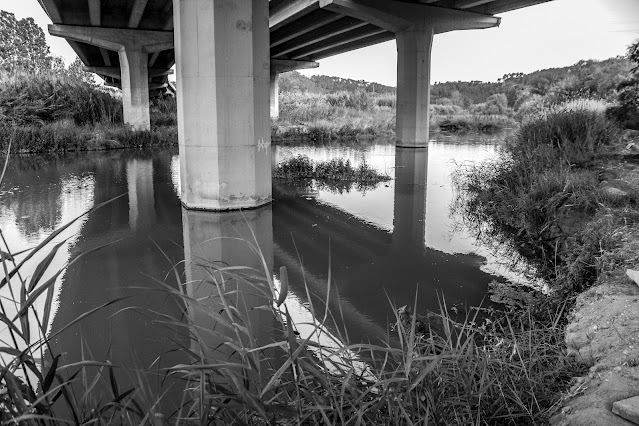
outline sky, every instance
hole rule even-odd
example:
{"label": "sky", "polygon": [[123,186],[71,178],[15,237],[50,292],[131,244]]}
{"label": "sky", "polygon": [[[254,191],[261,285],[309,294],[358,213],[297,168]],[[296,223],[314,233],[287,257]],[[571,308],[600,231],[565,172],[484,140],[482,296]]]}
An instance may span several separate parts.
{"label": "sky", "polygon": [[[556,0],[499,15],[503,19],[499,28],[480,30],[460,31],[436,35],[434,40],[431,69],[431,82],[485,80],[495,81],[506,73],[519,72],[526,73],[541,69],[571,65],[582,59],[604,59],[624,54],[628,45],[639,38],[639,0]],[[350,52],[321,60],[319,69],[301,71],[304,75],[322,74],[354,79],[372,81],[392,86],[396,86],[396,47],[393,41]],[[64,40],[47,35],[46,26],[50,21],[36,0],[0,0],[0,9],[14,13],[18,19],[31,16],[43,27],[53,54],[62,56],[68,64],[76,58],[74,52]]]}

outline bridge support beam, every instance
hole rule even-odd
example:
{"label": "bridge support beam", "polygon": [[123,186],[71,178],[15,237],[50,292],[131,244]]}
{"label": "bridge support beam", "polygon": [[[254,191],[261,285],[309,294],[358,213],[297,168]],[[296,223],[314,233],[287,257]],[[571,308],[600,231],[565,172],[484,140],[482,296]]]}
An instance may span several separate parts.
{"label": "bridge support beam", "polygon": [[269,105],[269,55],[268,2],[248,0],[174,0],[174,19],[178,98],[178,126],[181,169],[181,201],[186,208],[217,211],[257,207],[271,202],[271,163]]}
{"label": "bridge support beam", "polygon": [[70,41],[86,43],[104,49],[118,52],[120,61],[120,77],[122,82],[124,123],[130,125],[136,130],[150,130],[149,107],[149,87],[148,54],[172,48],[173,44],[173,33],[169,31],[157,31],[130,29],[118,29],[98,27],[90,27],[52,24],[48,27],[50,35],[62,37]]}

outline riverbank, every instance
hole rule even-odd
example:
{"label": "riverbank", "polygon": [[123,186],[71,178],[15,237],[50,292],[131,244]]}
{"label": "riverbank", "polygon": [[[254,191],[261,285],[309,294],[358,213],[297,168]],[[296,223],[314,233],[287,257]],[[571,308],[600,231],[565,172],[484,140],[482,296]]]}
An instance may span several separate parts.
{"label": "riverbank", "polygon": [[[561,346],[565,356],[589,369],[586,374],[575,377],[557,402],[552,425],[624,425],[631,424],[612,413],[613,402],[637,395],[639,350],[635,341],[639,325],[639,287],[625,275],[628,268],[637,269],[637,248],[639,244],[639,169],[637,165],[639,137],[636,132],[627,131],[620,135],[604,117],[603,112],[573,106],[569,108],[559,108],[523,125],[496,162],[462,170],[459,182],[467,192],[456,207],[469,217],[467,225],[474,226],[478,233],[531,260],[549,288],[542,291],[495,287],[491,297],[530,309],[541,305],[547,312],[562,312],[561,318],[552,321],[560,324]],[[548,315],[537,309],[536,316],[543,321]]]}

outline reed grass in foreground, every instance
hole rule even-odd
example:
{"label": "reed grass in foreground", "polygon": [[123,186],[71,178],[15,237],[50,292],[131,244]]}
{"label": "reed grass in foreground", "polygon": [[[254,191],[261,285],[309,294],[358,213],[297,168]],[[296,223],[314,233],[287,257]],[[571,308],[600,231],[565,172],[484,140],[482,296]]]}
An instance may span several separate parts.
{"label": "reed grass in foreground", "polygon": [[[65,364],[64,355],[50,353],[47,346],[52,334],[30,339],[28,334],[29,320],[46,324],[50,315],[40,319],[31,307],[38,297],[50,297],[52,284],[38,282],[32,287],[22,280],[15,282],[20,265],[10,265],[12,255],[4,254],[7,285],[19,285],[23,298],[1,302],[18,305],[18,315],[12,318],[4,315],[0,318],[15,338],[15,346],[3,348],[0,412],[5,421],[28,424],[55,424],[65,422],[76,424],[164,424],[260,425],[273,424],[337,425],[470,424],[510,425],[539,424],[547,419],[561,396],[561,392],[578,369],[563,352],[558,323],[540,325],[523,313],[477,327],[469,317],[462,325],[451,320],[444,305],[436,328],[418,322],[416,316],[398,315],[387,345],[348,341],[335,325],[340,314],[314,306],[308,296],[313,333],[301,337],[287,307],[287,271],[280,271],[280,285],[273,281],[270,272],[205,263],[199,265],[207,277],[196,282],[184,282],[177,273],[178,286],[159,283],[158,290],[179,301],[184,307],[184,318],[164,317],[160,322],[192,343],[187,346],[177,346],[191,361],[171,367],[166,373],[182,385],[183,399],[174,413],[164,418],[159,410],[164,402],[162,389],[145,388],[145,368],[140,368],[138,386],[122,387],[121,369],[105,360],[89,360],[71,365]],[[329,327],[339,331],[333,344],[321,346],[314,337],[324,334]],[[112,389],[113,398],[105,401],[91,396],[105,382]],[[265,321],[275,326],[268,340],[259,331]],[[86,390],[86,369],[101,367],[89,376],[97,384]],[[208,298],[194,297],[188,288],[195,286],[209,294]],[[254,301],[257,297],[265,302],[260,305],[247,304],[247,298]],[[247,242],[247,249],[261,256],[258,248]],[[81,323],[93,310],[75,320]],[[43,356],[47,358],[40,366],[36,361]]]}

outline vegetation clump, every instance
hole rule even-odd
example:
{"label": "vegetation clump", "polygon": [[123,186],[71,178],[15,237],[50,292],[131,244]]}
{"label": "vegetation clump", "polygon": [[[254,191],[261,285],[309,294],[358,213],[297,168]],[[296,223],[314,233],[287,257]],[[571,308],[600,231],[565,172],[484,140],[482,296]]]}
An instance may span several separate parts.
{"label": "vegetation clump", "polygon": [[492,162],[460,168],[455,180],[460,190],[456,206],[480,234],[501,240],[508,240],[515,249],[536,263],[541,274],[553,287],[553,293],[559,301],[595,283],[599,276],[614,265],[604,265],[603,259],[616,245],[615,236],[623,226],[632,226],[638,220],[633,208],[636,198],[633,191],[614,192],[606,188],[615,186],[615,176],[601,172],[596,165],[605,160],[606,154],[618,140],[618,129],[606,119],[602,110],[589,108],[587,103],[573,103],[555,107],[534,119],[523,123],[513,138],[506,143],[497,159]]}
{"label": "vegetation clump", "polygon": [[355,168],[348,159],[337,158],[326,161],[315,162],[305,155],[298,155],[279,163],[273,173],[274,179],[288,183],[302,184],[303,187],[312,187],[314,183],[323,188],[337,192],[348,192],[354,184],[360,191],[375,188],[379,183],[391,180],[390,175],[380,173],[364,161]]}

